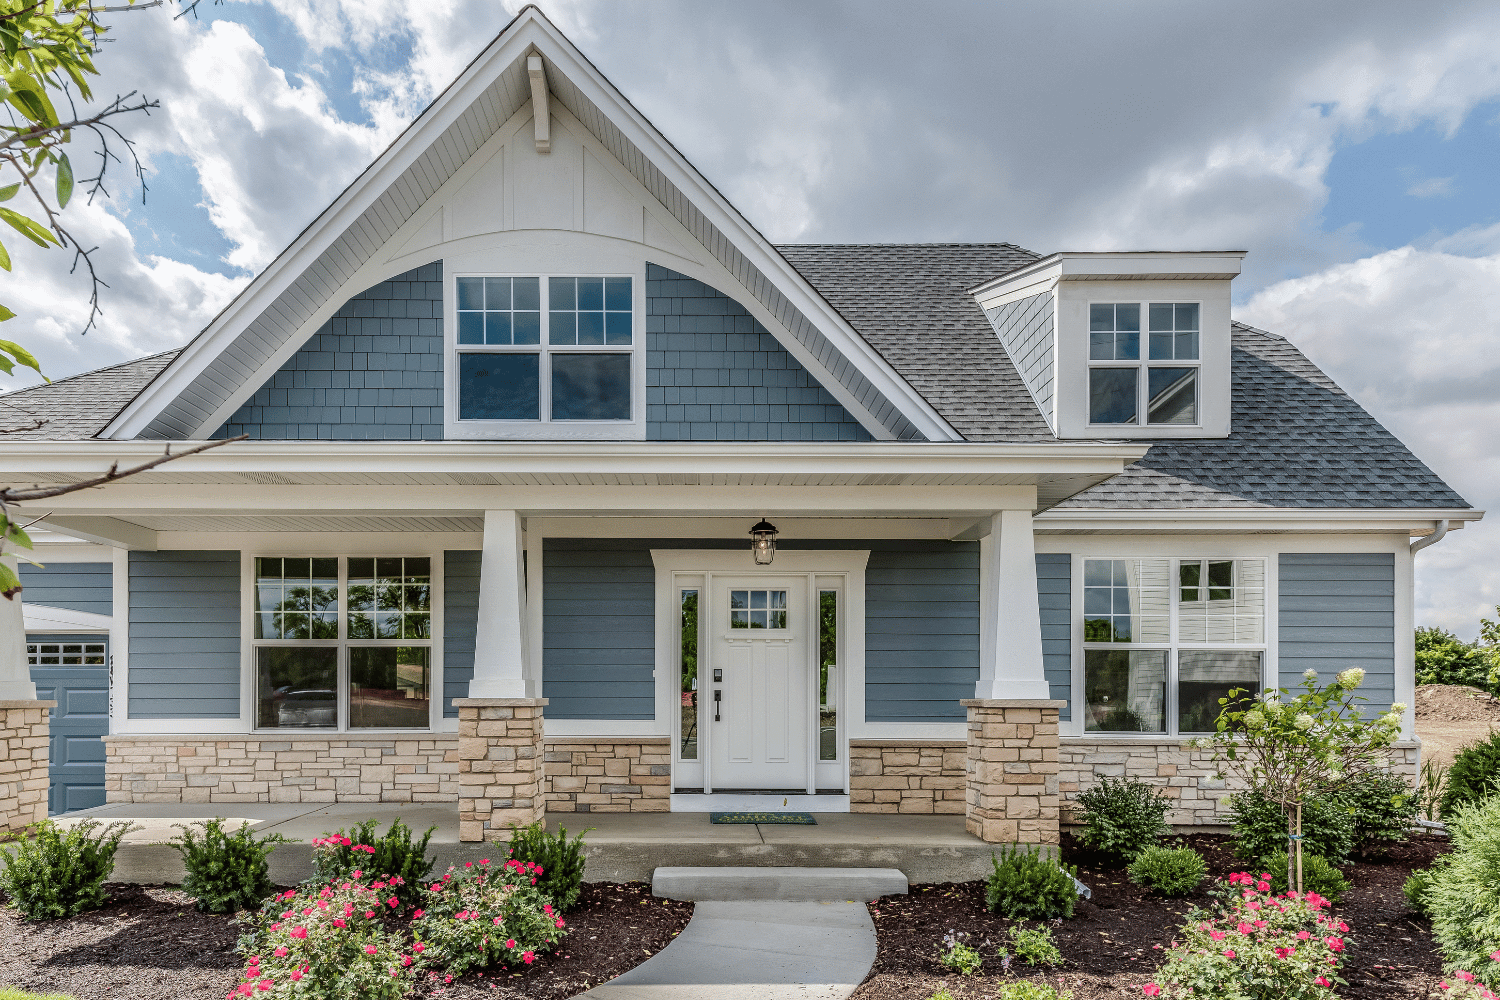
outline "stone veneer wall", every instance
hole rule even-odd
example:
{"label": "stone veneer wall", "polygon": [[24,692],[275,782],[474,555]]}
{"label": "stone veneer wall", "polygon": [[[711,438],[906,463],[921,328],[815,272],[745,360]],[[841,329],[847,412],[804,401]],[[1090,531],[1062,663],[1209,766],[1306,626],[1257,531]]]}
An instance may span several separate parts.
{"label": "stone veneer wall", "polygon": [[23,829],[47,818],[49,782],[49,710],[56,707],[56,701],[10,700],[0,702],[0,831]]}
{"label": "stone veneer wall", "polygon": [[156,735],[115,735],[106,737],[106,794],[108,802],[441,802],[459,799],[457,735],[436,734],[420,736],[362,737],[232,737]]}
{"label": "stone veneer wall", "polygon": [[560,812],[666,812],[670,810],[671,778],[671,743],[669,737],[602,738],[588,737],[552,737],[545,740],[545,796],[548,810]]}
{"label": "stone veneer wall", "polygon": [[963,741],[921,740],[851,740],[850,745],[850,811],[860,813],[963,814],[965,810],[967,744]]}
{"label": "stone veneer wall", "polygon": [[543,755],[543,710],[548,700],[544,698],[455,698],[452,703],[459,711],[457,757],[459,764],[459,839],[463,842],[507,840],[507,829],[512,824],[523,827],[545,818]]}
{"label": "stone veneer wall", "polygon": [[968,712],[966,830],[987,843],[1058,844],[1060,840],[1058,778],[1058,715],[1064,701],[1023,699],[967,699],[960,702]]}

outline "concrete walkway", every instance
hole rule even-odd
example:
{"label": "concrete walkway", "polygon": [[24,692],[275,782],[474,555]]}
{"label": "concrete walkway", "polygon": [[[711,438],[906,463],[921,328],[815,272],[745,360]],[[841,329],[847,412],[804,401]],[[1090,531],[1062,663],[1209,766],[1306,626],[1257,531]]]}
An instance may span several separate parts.
{"label": "concrete walkway", "polygon": [[849,902],[698,902],[687,928],[662,951],[634,969],[580,996],[593,1000],[846,1000],[868,974],[876,955],[876,934],[865,904]]}

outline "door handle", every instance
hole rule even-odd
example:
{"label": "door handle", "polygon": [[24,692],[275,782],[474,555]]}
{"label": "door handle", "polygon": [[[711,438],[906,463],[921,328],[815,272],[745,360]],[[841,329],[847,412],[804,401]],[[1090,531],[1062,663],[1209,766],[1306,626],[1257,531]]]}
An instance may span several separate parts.
{"label": "door handle", "polygon": [[715,688],[713,697],[714,705],[714,722],[720,722],[721,690]]}

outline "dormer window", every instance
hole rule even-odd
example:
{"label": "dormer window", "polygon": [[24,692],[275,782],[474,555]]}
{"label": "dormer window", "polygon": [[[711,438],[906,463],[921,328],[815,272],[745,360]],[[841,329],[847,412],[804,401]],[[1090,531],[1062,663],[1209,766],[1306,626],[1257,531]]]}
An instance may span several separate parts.
{"label": "dormer window", "polygon": [[[1089,424],[1122,425],[1193,425],[1198,423],[1200,304],[1193,302],[1090,302],[1089,307]],[[1145,337],[1146,359],[1142,359],[1142,316],[1146,319]]]}

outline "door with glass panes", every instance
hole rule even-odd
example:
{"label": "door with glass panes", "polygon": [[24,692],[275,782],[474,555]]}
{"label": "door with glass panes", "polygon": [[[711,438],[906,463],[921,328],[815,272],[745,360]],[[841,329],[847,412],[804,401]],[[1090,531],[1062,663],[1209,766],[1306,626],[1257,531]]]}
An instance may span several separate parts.
{"label": "door with glass panes", "polygon": [[700,691],[708,690],[699,710],[711,714],[711,778],[714,790],[796,791],[808,786],[813,723],[812,663],[806,577],[713,577],[712,621],[702,631],[713,642],[707,685],[700,678]]}

